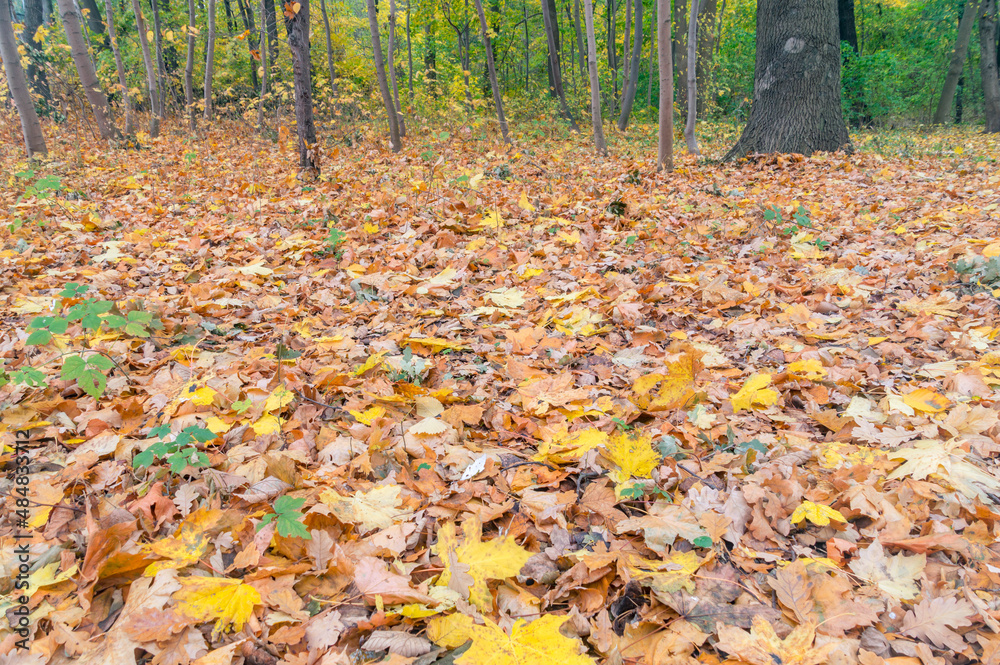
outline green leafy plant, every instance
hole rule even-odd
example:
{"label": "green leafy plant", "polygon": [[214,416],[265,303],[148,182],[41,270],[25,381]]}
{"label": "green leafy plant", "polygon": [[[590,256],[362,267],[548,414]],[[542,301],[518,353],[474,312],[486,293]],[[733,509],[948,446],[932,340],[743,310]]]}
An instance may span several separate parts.
{"label": "green leafy plant", "polygon": [[311,540],[311,535],[303,522],[304,516],[299,510],[303,505],[306,499],[282,496],[275,501],[273,506],[274,512],[265,516],[257,526],[257,532],[272,521],[276,521],[276,529],[278,534],[283,537],[296,537]]}
{"label": "green leafy plant", "polygon": [[214,433],[202,426],[189,426],[172,438],[169,426],[165,424],[150,430],[148,439],[161,439],[133,457],[133,468],[148,468],[159,458],[167,462],[172,473],[179,474],[187,467],[200,468],[208,467],[210,463],[208,456],[197,448],[197,443],[206,443],[216,438]]}
{"label": "green leafy plant", "polygon": [[764,220],[770,222],[773,229],[785,236],[790,236],[796,233],[803,228],[814,228],[809,215],[808,210],[800,204],[797,209],[793,214],[791,220],[786,220],[780,208],[776,205],[772,205],[764,209]]}
{"label": "green leafy plant", "polygon": [[403,352],[401,361],[399,362],[398,369],[390,374],[390,378],[394,381],[403,381],[419,385],[427,364],[425,360],[418,356],[414,356],[411,349],[408,346]]}

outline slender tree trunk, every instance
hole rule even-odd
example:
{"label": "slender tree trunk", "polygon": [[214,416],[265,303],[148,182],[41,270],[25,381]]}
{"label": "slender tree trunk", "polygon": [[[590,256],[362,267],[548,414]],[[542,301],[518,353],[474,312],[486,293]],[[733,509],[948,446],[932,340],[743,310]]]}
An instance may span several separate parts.
{"label": "slender tree trunk", "polygon": [[118,131],[110,120],[110,111],[106,96],[101,88],[94,65],[90,58],[82,33],[79,18],[72,0],[59,0],[58,5],[60,14],[76,68],[90,105],[94,114],[99,133],[102,139],[109,139],[118,136]]}
{"label": "slender tree trunk", "polygon": [[698,36],[696,46],[695,69],[697,80],[698,97],[697,102],[699,112],[703,112],[706,107],[712,87],[713,67],[717,25],[716,16],[718,12],[718,0],[701,0],[698,4]]}
{"label": "slender tree trunk", "polygon": [[276,10],[274,0],[264,0],[264,5],[263,20],[266,25],[268,41],[269,64],[273,71],[274,66],[278,53],[278,36]]}
{"label": "slender tree trunk", "polygon": [[0,51],[7,80],[7,86],[18,112],[26,151],[29,158],[38,155],[47,155],[47,149],[38,116],[36,112],[22,67],[11,20],[11,11],[8,0],[0,0]]}
{"label": "slender tree trunk", "polygon": [[34,39],[38,29],[44,22],[43,0],[25,0],[25,8],[24,29],[21,35],[21,39],[26,46],[28,53],[27,79],[33,91],[42,99],[44,105],[47,109],[52,100],[44,65],[45,58],[43,44]]}
{"label": "slender tree trunk", "polygon": [[377,13],[374,0],[366,0],[375,67],[380,90],[388,117],[390,140],[393,152],[399,152],[402,148],[397,121],[397,115],[392,96],[387,79],[384,60],[383,59]]}
{"label": "slender tree trunk", "polygon": [[230,0],[224,0],[224,8],[226,16],[226,20],[228,33],[231,39],[234,36],[236,28],[235,17],[232,10]]}
{"label": "slender tree trunk", "polygon": [[166,99],[168,92],[168,81],[164,61],[162,39],[162,33],[158,0],[150,0],[153,15],[154,27],[154,35],[156,56],[159,80],[159,88],[160,92],[159,99],[159,114],[161,118],[166,118]]}
{"label": "slender tree trunk", "polygon": [[695,132],[697,115],[697,94],[698,86],[696,74],[697,66],[697,50],[698,38],[697,33],[699,0],[691,0],[688,36],[687,108],[687,120],[684,132],[688,152],[695,155],[700,154],[698,149],[697,140]]}
{"label": "slender tree trunk", "polygon": [[438,97],[436,62],[435,24],[433,19],[424,24],[425,40],[424,62],[425,68],[425,77],[429,84],[430,91],[433,97]]}
{"label": "slender tree trunk", "polygon": [[78,0],[78,4],[81,12],[84,16],[85,22],[93,38],[97,40],[101,47],[107,48],[108,44],[107,37],[99,8],[98,8],[95,0]]}
{"label": "slender tree trunk", "polygon": [[522,1],[522,6],[524,17],[524,59],[525,81],[525,92],[529,92],[530,70],[529,30],[529,20],[526,2]]}
{"label": "slender tree trunk", "polygon": [[626,64],[626,69],[629,73],[630,78],[626,79],[620,115],[618,122],[619,130],[623,131],[627,128],[637,91],[642,55],[642,42],[643,32],[642,13],[643,7],[642,0],[635,0],[634,23],[634,36],[631,57],[631,64]]}
{"label": "slender tree trunk", "polygon": [[579,56],[579,65],[581,76],[588,74],[588,65],[587,63],[588,53],[585,47],[585,41],[583,35],[583,30],[581,26],[581,17],[580,0],[574,0],[574,23],[577,42],[577,49]]}
{"label": "slender tree trunk", "polygon": [[406,31],[407,49],[408,71],[408,89],[410,106],[412,106],[414,94],[414,76],[411,34],[411,0],[407,0],[406,17]]}
{"label": "slender tree trunk", "polygon": [[397,115],[397,124],[400,138],[405,138],[406,134],[405,120],[401,108],[399,97],[395,62],[396,40],[395,36],[396,32],[396,11],[395,0],[390,0],[389,27],[389,40],[387,58],[387,64],[390,76],[390,80],[394,103]]}
{"label": "slender tree trunk", "polygon": [[555,38],[556,25],[549,3],[545,0],[541,1],[549,50],[549,60],[553,75],[553,82],[563,116],[569,123],[572,131],[579,131],[577,124],[570,110],[565,96],[558,54],[558,45]]}
{"label": "slender tree trunk", "polygon": [[985,129],[987,133],[1000,133],[1000,78],[998,74],[997,31],[998,17],[997,0],[984,0],[980,20],[980,68],[984,94]]}
{"label": "slender tree trunk", "polygon": [[676,73],[675,89],[678,100],[687,98],[687,43],[688,7],[687,0],[674,0],[673,17],[672,57]]}
{"label": "slender tree trunk", "polygon": [[110,45],[114,56],[119,83],[122,93],[122,100],[124,108],[124,135],[131,136],[134,132],[130,96],[128,88],[127,77],[118,43],[113,14],[112,1],[106,0],[106,12],[107,26]]}
{"label": "slender tree trunk", "polygon": [[672,20],[670,0],[657,0],[659,87],[659,121],[657,170],[673,171],[673,78],[671,20]]}
{"label": "slender tree trunk", "polygon": [[[193,134],[197,129],[196,115],[194,103],[193,82],[195,39],[195,27],[196,23],[195,4],[194,0],[188,0],[188,17],[186,47],[186,55],[184,79],[185,97],[185,112],[189,121],[189,129]],[[255,66],[251,59],[251,67]],[[110,4],[111,0],[105,0]]]}
{"label": "slender tree trunk", "polygon": [[475,0],[476,9],[479,17],[483,42],[486,53],[488,74],[493,94],[496,111],[504,143],[511,144],[509,135],[507,121],[505,117],[502,97],[496,74],[494,56],[489,34],[489,29],[481,0]]}
{"label": "slender tree trunk", "polygon": [[259,133],[263,135],[264,125],[264,101],[267,93],[269,74],[270,69],[268,47],[266,36],[266,21],[264,18],[264,4],[262,0],[261,5],[262,16],[260,32],[261,64],[262,75],[260,93],[258,103],[258,111],[257,124]]}
{"label": "slender tree trunk", "polygon": [[591,109],[595,148],[598,155],[607,156],[607,149],[603,129],[603,122],[600,95],[600,86],[597,65],[597,51],[592,0],[584,0],[585,17],[588,51],[588,70],[590,83]]}
{"label": "slender tree trunk", "polygon": [[[559,33],[555,0],[541,0],[543,10],[543,27],[546,33],[546,41],[549,42],[550,33],[554,40],[554,47],[556,54],[556,59],[558,59],[560,44]],[[552,64],[552,58],[547,58],[546,63],[550,97],[558,98],[555,81],[555,77]],[[547,14],[548,19],[544,19]],[[547,8],[548,13],[544,12]]]}
{"label": "slender tree trunk", "polygon": [[838,14],[839,38],[841,42],[847,42],[856,54],[858,51],[858,39],[856,27],[855,10],[854,0],[838,0]]}
{"label": "slender tree trunk", "polygon": [[836,0],[759,0],[757,7],[757,34],[754,95],[747,124],[739,141],[726,156],[726,160],[756,153],[797,153],[808,155],[818,151],[833,151],[851,147],[841,108],[840,48],[836,15]]}
{"label": "slender tree trunk", "polygon": [[967,56],[973,27],[979,6],[979,0],[968,0],[965,6],[958,30],[955,47],[946,76],[941,96],[933,118],[933,124],[943,124],[950,114],[953,103],[958,81],[962,74]]}
{"label": "slender tree trunk", "polygon": [[160,123],[158,88],[155,66],[152,59],[148,41],[146,24],[138,0],[132,0],[132,5],[136,20],[137,31],[145,68],[150,102],[150,120],[149,133],[154,138],[159,135]]}
{"label": "slender tree trunk", "polygon": [[656,52],[656,37],[657,25],[656,16],[657,4],[655,1],[652,5],[653,18],[650,22],[650,50],[648,68],[647,108],[652,108],[652,103],[653,76],[654,70],[654,56]]}
{"label": "slender tree trunk", "polygon": [[299,10],[290,18],[284,13],[284,20],[292,62],[297,136],[299,145],[299,168],[317,173],[320,171],[319,157],[313,113],[309,30],[310,21],[309,0],[300,0]]}
{"label": "slender tree trunk", "polygon": [[618,7],[615,0],[607,0],[606,8],[607,18],[607,42],[608,64],[610,71],[612,80],[611,101],[611,112],[615,111],[613,107],[617,104],[618,94],[617,72],[619,64],[617,57],[616,28],[616,16]]}
{"label": "slender tree trunk", "polygon": [[206,59],[204,81],[204,120],[212,121],[214,114],[212,99],[212,84],[214,76],[214,63],[216,32],[216,0],[208,0],[208,31],[206,41]]}
{"label": "slender tree trunk", "polygon": [[338,96],[336,78],[336,71],[335,71],[332,51],[331,32],[330,24],[325,2],[325,0],[321,0],[321,12],[323,17],[328,68],[330,77],[331,91],[335,101]]}
{"label": "slender tree trunk", "polygon": [[256,61],[259,56],[258,49],[260,48],[260,44],[254,40],[257,32],[254,12],[248,0],[237,0],[238,9],[246,32],[246,41],[248,52],[250,56],[249,63],[249,70],[253,89],[257,90],[259,86]]}
{"label": "slender tree trunk", "polygon": [[630,33],[632,22],[632,4],[629,0],[625,0],[625,20],[623,26],[623,48],[622,55],[623,71],[622,75],[623,93],[623,97],[627,92],[628,85],[630,74]]}

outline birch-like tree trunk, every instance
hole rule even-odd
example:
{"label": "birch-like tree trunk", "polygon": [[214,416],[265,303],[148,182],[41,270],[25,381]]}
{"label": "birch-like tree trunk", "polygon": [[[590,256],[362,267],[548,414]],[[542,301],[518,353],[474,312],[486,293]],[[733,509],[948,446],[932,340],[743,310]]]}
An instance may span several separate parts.
{"label": "birch-like tree trunk", "polygon": [[332,95],[335,101],[338,95],[336,80],[336,72],[334,66],[332,50],[331,31],[325,0],[320,0],[321,4],[321,9],[324,25],[327,61],[330,79],[331,91]]}
{"label": "birch-like tree trunk", "polygon": [[102,139],[109,139],[118,136],[118,131],[110,119],[110,110],[107,99],[100,85],[93,62],[90,58],[83,36],[79,18],[73,0],[58,0],[58,6],[71,54],[86,95],[94,114],[99,133]]}
{"label": "birch-like tree trunk", "polygon": [[164,62],[162,39],[162,32],[158,0],[150,0],[153,15],[155,48],[160,92],[159,101],[160,105],[159,110],[159,115],[162,119],[166,117],[166,101],[169,85]]}
{"label": "birch-like tree trunk", "polygon": [[591,109],[595,148],[597,153],[602,156],[607,156],[607,149],[603,129],[603,124],[600,95],[600,86],[597,65],[597,51],[595,35],[593,8],[592,0],[584,0],[584,4],[587,41],[588,70],[590,83]]}
{"label": "birch-like tree trunk", "polygon": [[695,133],[697,114],[697,33],[699,0],[691,0],[688,35],[687,80],[687,121],[685,126],[684,135],[689,153],[696,155],[700,154]]}
{"label": "birch-like tree trunk", "polygon": [[657,170],[673,171],[673,78],[671,20],[672,18],[670,0],[657,0],[659,87],[659,122]]}
{"label": "birch-like tree trunk", "polygon": [[208,17],[208,31],[206,41],[206,60],[204,82],[204,118],[209,121],[213,119],[212,88],[212,84],[214,76],[214,61],[216,30],[216,0],[209,0],[207,9]]}
{"label": "birch-like tree trunk", "polygon": [[542,10],[549,51],[549,60],[553,77],[553,83],[563,116],[569,123],[572,131],[577,132],[579,128],[568,105],[564,90],[557,45],[555,37],[556,26],[555,19],[552,15],[551,8],[547,0],[541,0]]}
{"label": "birch-like tree trunk", "polygon": [[9,0],[0,0],[0,57],[2,57],[8,88],[18,112],[26,151],[29,158],[38,155],[47,155],[47,149],[38,116],[35,109],[25,74],[22,68],[12,24]]}

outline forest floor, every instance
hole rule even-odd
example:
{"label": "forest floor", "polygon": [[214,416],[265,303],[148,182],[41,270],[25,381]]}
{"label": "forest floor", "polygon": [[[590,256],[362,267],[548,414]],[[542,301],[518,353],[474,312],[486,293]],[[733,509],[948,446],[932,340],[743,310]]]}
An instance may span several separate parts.
{"label": "forest floor", "polygon": [[[971,131],[858,136],[855,155],[774,156],[735,165],[680,155],[673,174],[656,174],[652,127],[634,127],[632,143],[613,136],[614,158],[596,159],[585,136],[523,142],[509,150],[462,133],[424,132],[396,156],[370,143],[328,145],[318,180],[297,179],[292,141],[263,142],[230,127],[193,140],[171,133],[134,151],[49,136],[52,159],[28,168],[8,142],[0,159],[0,361],[11,383],[0,389],[0,440],[4,445],[1,606],[10,618],[27,605],[29,653],[11,651],[22,637],[1,628],[0,663],[166,664],[275,663],[650,663],[1000,663],[1000,471],[997,467],[1000,369],[1000,145]],[[706,154],[720,155],[734,132],[706,127]],[[27,588],[17,587],[16,547],[29,542]]]}

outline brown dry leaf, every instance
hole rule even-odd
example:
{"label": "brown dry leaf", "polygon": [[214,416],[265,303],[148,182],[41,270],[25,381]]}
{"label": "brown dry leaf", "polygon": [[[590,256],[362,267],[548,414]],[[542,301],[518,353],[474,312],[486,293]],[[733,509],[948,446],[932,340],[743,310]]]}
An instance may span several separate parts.
{"label": "brown dry leaf", "polygon": [[727,626],[720,623],[717,628],[719,636],[718,648],[752,665],[775,665],[775,663],[794,663],[798,665],[819,665],[826,662],[827,655],[837,646],[833,643],[813,648],[816,624],[803,624],[797,627],[783,640],[776,635],[773,626],[765,620],[759,617],[754,619],[750,633],[737,627]]}
{"label": "brown dry leaf", "polygon": [[967,601],[949,597],[937,597],[923,600],[906,613],[903,619],[902,633],[930,643],[937,647],[960,651],[965,649],[966,643],[953,629],[972,625],[971,617],[975,614],[975,610]]}

